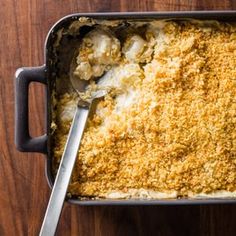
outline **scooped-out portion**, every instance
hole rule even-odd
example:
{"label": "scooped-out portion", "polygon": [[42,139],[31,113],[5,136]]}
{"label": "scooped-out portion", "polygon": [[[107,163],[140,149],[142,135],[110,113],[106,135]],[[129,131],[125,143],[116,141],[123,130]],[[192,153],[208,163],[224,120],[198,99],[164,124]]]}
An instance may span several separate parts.
{"label": "scooped-out portion", "polygon": [[120,57],[120,43],[118,39],[112,35],[112,32],[98,28],[89,32],[83,39],[82,42],[77,59],[77,63],[78,65],[75,70],[74,74],[80,79],[85,80],[89,80],[98,77],[102,76],[105,71],[109,70],[110,67],[119,63]]}
{"label": "scooped-out portion", "polygon": [[[107,95],[97,104],[95,114],[89,120],[78,155],[69,189],[70,194],[79,197],[112,198],[150,198],[155,199],[185,197],[236,197],[236,59],[236,28],[234,24],[211,21],[187,20],[183,21],[165,20],[154,20],[140,21],[121,21],[95,22],[90,31],[85,34],[78,50],[77,63],[74,74],[78,79],[88,81],[89,85],[84,93],[80,93],[83,99],[90,99],[98,90],[107,90]],[[76,105],[77,95],[69,92],[58,97],[55,124],[54,141],[55,145],[53,153],[55,166],[59,165]]]}

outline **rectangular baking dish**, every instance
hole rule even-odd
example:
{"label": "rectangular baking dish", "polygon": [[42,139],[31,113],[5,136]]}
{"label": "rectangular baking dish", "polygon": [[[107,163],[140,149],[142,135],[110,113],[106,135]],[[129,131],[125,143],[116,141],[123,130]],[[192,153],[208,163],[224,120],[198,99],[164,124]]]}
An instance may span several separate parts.
{"label": "rectangular baking dish", "polygon": [[[47,36],[45,43],[44,56],[45,54],[45,64],[38,67],[25,67],[17,69],[15,76],[15,143],[18,150],[24,152],[35,152],[44,153],[46,157],[46,176],[50,187],[52,187],[54,180],[52,169],[52,145],[51,130],[50,126],[52,119],[51,97],[55,84],[56,73],[55,72],[55,63],[54,48],[53,46],[56,42],[58,33],[61,29],[69,26],[74,21],[81,17],[90,17],[96,19],[106,20],[125,19],[181,19],[190,18],[206,20],[216,20],[232,22],[236,20],[236,11],[197,11],[193,12],[165,12],[121,13],[92,13],[74,14],[66,16],[61,19],[52,27]],[[221,199],[223,198],[195,199],[169,199],[161,200],[133,199],[121,200],[101,199],[97,200],[89,199],[78,199],[73,197],[66,199],[68,202],[81,205],[177,205],[210,204],[223,204],[236,203],[236,199],[229,198]],[[30,82],[38,82],[44,84],[46,91],[46,96],[45,100],[46,104],[46,114],[45,119],[47,130],[46,134],[39,137],[31,137],[29,133],[28,115],[28,90]]]}

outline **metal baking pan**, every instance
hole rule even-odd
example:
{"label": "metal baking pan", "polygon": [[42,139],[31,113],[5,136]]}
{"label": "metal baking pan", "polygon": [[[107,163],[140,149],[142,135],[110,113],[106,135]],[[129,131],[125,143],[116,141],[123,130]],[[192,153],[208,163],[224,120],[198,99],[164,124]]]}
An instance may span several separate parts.
{"label": "metal baking pan", "polygon": [[[46,157],[46,176],[50,187],[52,187],[54,179],[52,172],[52,142],[50,126],[52,117],[51,100],[51,96],[55,83],[55,76],[56,78],[55,68],[54,43],[56,42],[57,34],[60,30],[60,29],[68,27],[72,22],[83,16],[90,17],[94,19],[108,20],[123,19],[184,19],[189,18],[206,20],[215,20],[231,22],[236,21],[236,11],[199,11],[189,12],[153,12],[113,13],[92,13],[74,14],[66,16],[61,19],[52,27],[47,36],[45,43],[44,53],[45,55],[45,64],[38,67],[25,67],[17,69],[15,76],[15,141],[17,149],[23,152],[35,152],[44,153]],[[46,104],[46,113],[45,120],[47,128],[47,133],[39,137],[31,137],[29,133],[28,115],[28,91],[30,82],[38,82],[45,85],[46,92],[46,96],[45,100]],[[208,204],[229,204],[236,203],[236,199],[228,198],[224,199],[220,198],[216,199],[211,198],[207,199],[173,199],[157,200],[135,199],[116,200],[106,199],[97,200],[87,199],[79,199],[71,197],[73,198],[67,199],[68,202],[81,205],[185,205]]]}

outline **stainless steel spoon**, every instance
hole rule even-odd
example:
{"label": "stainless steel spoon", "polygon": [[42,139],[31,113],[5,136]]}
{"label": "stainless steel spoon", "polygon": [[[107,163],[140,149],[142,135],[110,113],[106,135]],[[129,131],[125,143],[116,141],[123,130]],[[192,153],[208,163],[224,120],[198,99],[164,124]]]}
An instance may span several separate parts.
{"label": "stainless steel spoon", "polygon": [[[47,208],[40,232],[39,236],[51,236],[55,234],[56,230],[63,206],[64,202],[71,176],[78,152],[88,116],[89,116],[90,108],[94,100],[100,98],[104,96],[106,92],[102,90],[100,93],[96,93],[95,97],[93,97],[89,103],[80,99],[78,103],[77,107],[71,126],[70,130],[60,164],[53,187]],[[74,76],[74,71],[76,64],[76,58],[74,57],[71,64],[70,71],[70,79],[72,86],[78,94],[82,91],[84,91],[89,82],[83,81]]]}

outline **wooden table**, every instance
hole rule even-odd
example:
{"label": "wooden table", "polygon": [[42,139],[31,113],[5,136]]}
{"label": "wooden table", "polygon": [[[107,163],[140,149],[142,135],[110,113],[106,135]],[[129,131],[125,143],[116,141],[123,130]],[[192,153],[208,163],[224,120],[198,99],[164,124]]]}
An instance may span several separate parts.
{"label": "wooden table", "polygon": [[[210,10],[236,9],[236,0],[230,0],[153,0],[149,1],[145,0],[99,0],[94,1],[84,0],[51,1],[33,0],[8,0],[1,3],[0,12],[0,84],[1,88],[0,93],[0,203],[0,235],[8,236],[15,235],[37,235],[39,231],[50,193],[44,174],[44,167],[45,163],[44,156],[40,154],[21,153],[16,150],[14,144],[14,83],[13,76],[16,68],[23,66],[36,66],[44,63],[43,54],[44,41],[47,33],[53,23],[63,16],[71,13],[82,12],[127,11],[195,10]],[[231,205],[199,206],[167,206],[145,207],[82,207],[66,204],[63,212],[58,231],[58,235],[123,235],[230,235],[236,235],[236,206]],[[44,89],[42,85],[32,84],[30,88],[30,123],[32,136],[44,133]]]}

